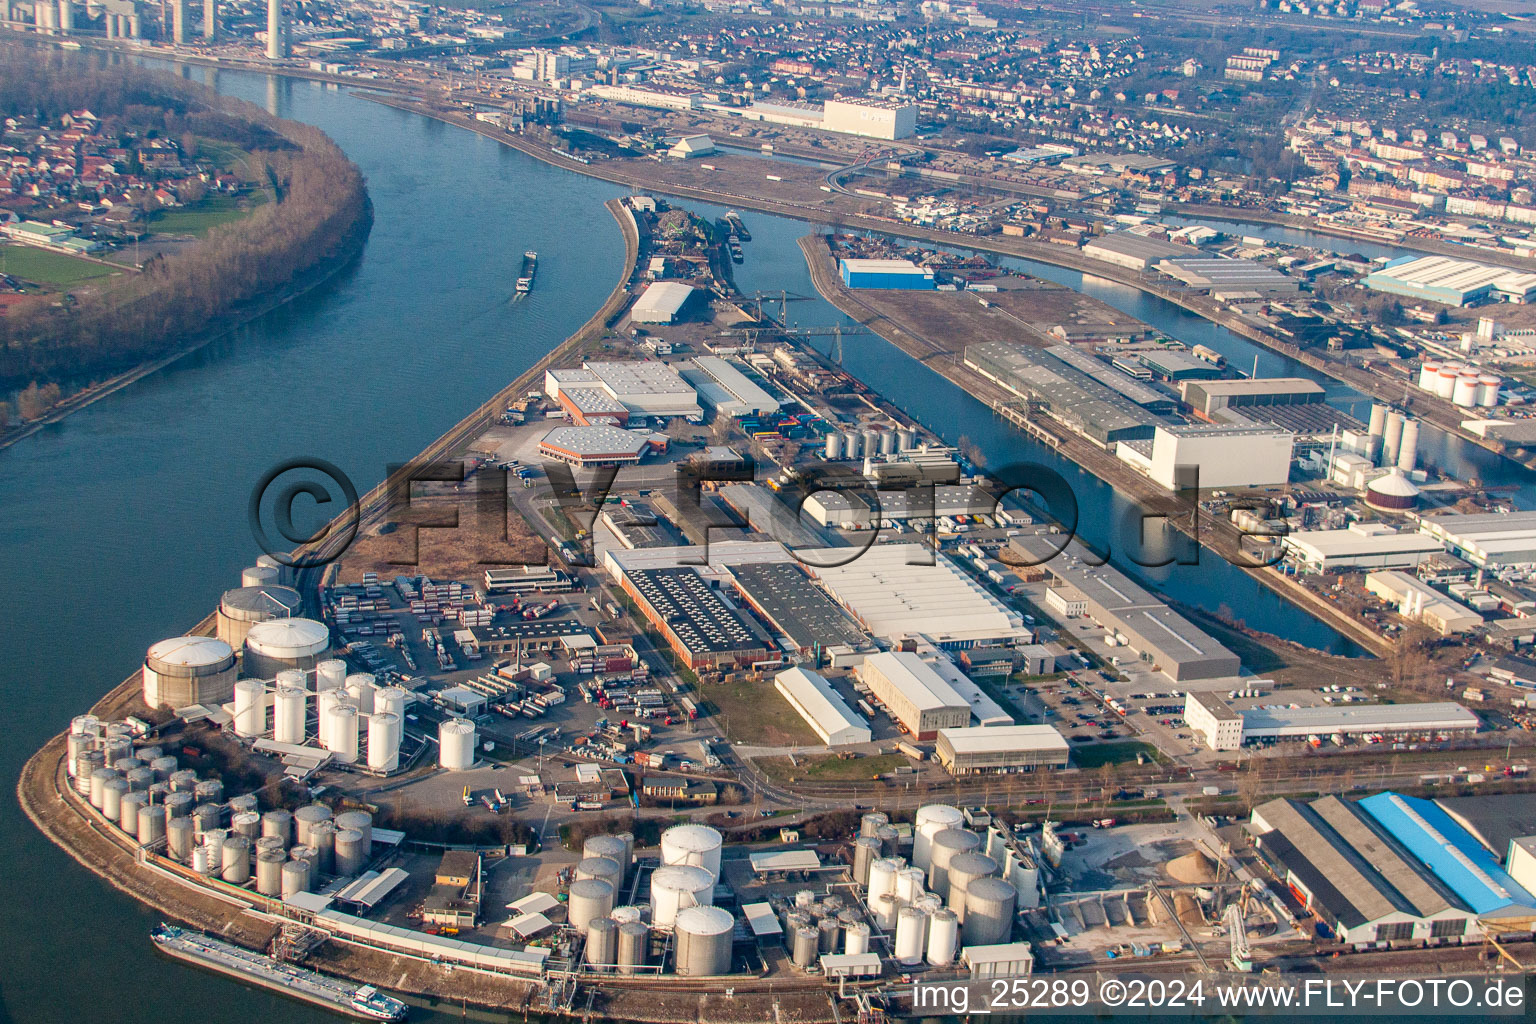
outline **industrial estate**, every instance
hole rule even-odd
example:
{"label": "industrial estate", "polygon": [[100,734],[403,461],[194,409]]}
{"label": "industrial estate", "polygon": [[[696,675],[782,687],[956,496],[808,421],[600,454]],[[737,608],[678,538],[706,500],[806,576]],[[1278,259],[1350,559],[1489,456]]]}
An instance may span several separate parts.
{"label": "industrial estate", "polygon": [[[925,1016],[922,985],[1109,974],[1283,979],[1299,973],[1526,976],[1536,939],[1536,507],[1532,503],[1536,129],[1445,100],[1438,78],[1514,91],[1536,86],[1528,60],[1507,64],[1504,16],[1411,4],[1274,4],[1222,15],[1190,8],[1201,49],[1163,14],[1130,33],[987,4],[687,5],[691,29],[670,10],[549,3],[491,13],[404,5],[72,4],[10,8],[8,28],[48,40],[369,86],[369,98],[471,129],[555,165],[624,184],[611,209],[629,248],[623,277],[596,318],[305,544],[252,556],[201,624],[144,639],[143,664],[33,757],[21,782],[22,805],[52,841],[167,917],[154,946],[173,958],[358,1018],[394,1020],[441,1001],[505,1013],[642,1021],[878,1021]],[[932,412],[900,407],[856,372],[847,349],[893,345],[984,406],[1020,453],[1012,465]],[[790,295],[739,288],[756,210],[808,222],[797,255],[836,322],[797,323]],[[1191,342],[1121,310],[1111,289],[1164,299],[1210,332]],[[90,255],[76,226],[17,218],[0,229],[15,244]],[[1375,54],[1315,41],[1323,18],[1381,36]],[[1279,133],[1268,147],[1236,127],[1250,108]],[[538,254],[528,249],[514,291],[533,304]],[[92,131],[87,111],[44,138]],[[1412,70],[1434,84],[1379,88]],[[1221,43],[1218,24],[1256,45]]]}

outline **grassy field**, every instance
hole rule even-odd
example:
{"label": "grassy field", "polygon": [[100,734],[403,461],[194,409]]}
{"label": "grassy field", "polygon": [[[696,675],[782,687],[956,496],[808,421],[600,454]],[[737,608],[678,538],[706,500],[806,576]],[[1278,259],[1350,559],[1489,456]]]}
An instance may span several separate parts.
{"label": "grassy field", "polygon": [[819,738],[773,687],[772,682],[728,681],[720,683],[701,684],[696,691],[713,709],[718,718],[722,716],[725,734],[734,742],[751,745],[778,746],[809,745],[820,744]]}
{"label": "grassy field", "polygon": [[798,756],[793,764],[788,757],[760,758],[755,762],[762,771],[772,778],[782,781],[806,780],[815,781],[845,781],[872,780],[874,776],[889,772],[908,763],[905,756],[893,753],[859,757],[845,760],[831,754]]}
{"label": "grassy field", "polygon": [[1166,759],[1151,744],[1132,740],[1117,742],[1086,744],[1072,747],[1070,752],[1072,764],[1082,769],[1094,769],[1106,764],[1134,762],[1138,753],[1144,754],[1155,763],[1163,763]]}
{"label": "grassy field", "polygon": [[253,209],[267,202],[265,192],[257,192],[247,196],[213,196],[187,207],[158,211],[150,221],[150,229],[158,233],[202,236],[213,228],[242,219]]}
{"label": "grassy field", "polygon": [[6,273],[26,281],[49,286],[67,286],[88,280],[107,276],[119,272],[109,267],[62,253],[16,244],[0,245],[0,268]]}

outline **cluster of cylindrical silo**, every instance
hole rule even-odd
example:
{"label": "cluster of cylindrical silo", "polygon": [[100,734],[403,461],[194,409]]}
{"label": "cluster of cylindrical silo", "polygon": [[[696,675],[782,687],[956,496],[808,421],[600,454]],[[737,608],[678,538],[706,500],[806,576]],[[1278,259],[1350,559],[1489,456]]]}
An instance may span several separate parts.
{"label": "cluster of cylindrical silo", "polygon": [[[1011,884],[998,876],[1001,862],[986,852],[991,846],[983,837],[963,827],[964,816],[958,809],[945,805],[929,805],[919,809],[914,825],[913,863],[909,866],[898,857],[870,857],[863,879],[867,906],[876,924],[891,934],[895,958],[904,965],[914,965],[925,959],[934,966],[952,963],[960,944],[971,945],[1003,943],[1010,939],[1019,895]],[[877,831],[881,823],[866,815],[855,843],[855,881],[859,881],[860,862],[869,834]]]}
{"label": "cluster of cylindrical silo", "polygon": [[[568,923],[586,934],[584,960],[592,969],[632,974],[646,965],[650,952],[650,931],[640,907],[615,904],[628,881],[634,846],[634,837],[631,833],[595,835],[585,840],[568,895]],[[664,875],[662,888],[672,895],[671,924],[675,927],[679,904],[687,887],[669,886]],[[657,883],[652,878],[653,905],[656,899]]]}
{"label": "cluster of cylindrical silo", "polygon": [[867,423],[861,426],[842,431],[831,429],[823,441],[823,459],[830,461],[844,459],[876,458],[882,456],[888,457],[916,446],[917,433],[914,428],[882,423]]}
{"label": "cluster of cylindrical silo", "polygon": [[778,905],[778,914],[786,948],[793,963],[802,968],[811,968],[823,954],[868,952],[871,932],[861,913],[836,894],[819,898],[810,890],[802,890],[791,900]]}
{"label": "cluster of cylindrical silo", "polygon": [[1380,403],[1373,405],[1368,429],[1371,442],[1370,457],[1378,461],[1379,465],[1390,468],[1395,467],[1406,473],[1414,471],[1418,464],[1419,422]]}
{"label": "cluster of cylindrical silo", "polygon": [[1473,365],[1453,360],[1425,360],[1421,365],[1417,380],[1420,389],[1463,408],[1481,407],[1490,408],[1499,405],[1502,388],[1502,378]]}

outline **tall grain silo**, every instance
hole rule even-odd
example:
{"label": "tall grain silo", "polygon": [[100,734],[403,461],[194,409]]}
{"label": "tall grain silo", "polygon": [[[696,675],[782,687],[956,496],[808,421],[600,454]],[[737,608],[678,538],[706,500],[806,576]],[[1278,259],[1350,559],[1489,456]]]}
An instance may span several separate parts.
{"label": "tall grain silo", "polygon": [[236,650],[242,646],[251,628],[260,623],[276,619],[287,619],[299,614],[303,604],[302,598],[296,590],[273,584],[245,586],[227,591],[222,595],[216,617],[217,636]]}
{"label": "tall grain silo", "polygon": [[1420,429],[1418,421],[1409,418],[1404,424],[1395,466],[1405,472],[1411,472],[1416,468],[1418,456],[1418,444]]}
{"label": "tall grain silo", "polygon": [[323,624],[307,618],[294,617],[255,623],[246,633],[241,670],[242,677],[271,678],[284,669],[314,669],[330,650],[330,630]]}
{"label": "tall grain silo", "polygon": [[327,736],[325,746],[339,762],[352,763],[357,760],[359,748],[359,713],[357,707],[350,703],[337,703],[329,709],[326,726]]}
{"label": "tall grain silo", "polygon": [[214,637],[186,636],[162,641],[149,648],[142,670],[144,702],[151,708],[169,707],[176,708],[202,703],[219,704],[228,702],[233,696],[237,670],[234,652],[228,644]]}
{"label": "tall grain silo", "polygon": [[732,936],[734,929],[734,919],[727,910],[711,906],[694,906],[680,911],[675,922],[674,937],[677,974],[691,977],[705,977],[730,974],[732,954]]}
{"label": "tall grain silo", "polygon": [[916,907],[906,906],[898,910],[894,941],[894,954],[897,961],[904,966],[914,966],[921,962],[925,948],[928,923],[926,914]]}

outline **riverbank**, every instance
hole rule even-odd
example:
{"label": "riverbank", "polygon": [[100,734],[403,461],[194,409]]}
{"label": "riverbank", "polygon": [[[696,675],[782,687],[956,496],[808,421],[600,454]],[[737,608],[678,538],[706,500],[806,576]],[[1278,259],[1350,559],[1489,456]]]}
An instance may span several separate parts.
{"label": "riverbank", "polygon": [[[932,245],[1024,259],[1079,272],[1129,287],[1172,304],[1275,353],[1300,362],[1316,372],[1351,387],[1376,400],[1396,405],[1404,401],[1403,382],[1337,362],[1277,339],[1240,315],[1206,297],[1168,288],[1133,271],[1086,256],[1078,249],[1023,239],[964,235],[828,207],[810,207],[756,195],[674,183],[652,176],[614,169],[608,162],[585,163],[559,154],[522,136],[453,112],[434,110],[413,99],[359,93],[362,98],[465,128],[561,169],[640,190],[773,214],[814,224],[859,231],[870,231]],[[1464,429],[1456,407],[1421,394],[1412,396],[1414,414],[1459,439],[1490,452],[1522,468],[1532,468],[1536,460],[1522,461],[1501,446]]]}
{"label": "riverbank", "polygon": [[63,399],[41,417],[0,433],[0,452],[21,441],[145,377],[162,369],[327,284],[362,257],[373,224],[373,206],[365,193],[365,215],[356,225],[344,248],[288,286],[247,308],[229,311],[217,327],[211,328],[169,354],[141,364],[129,370],[74,393]]}

